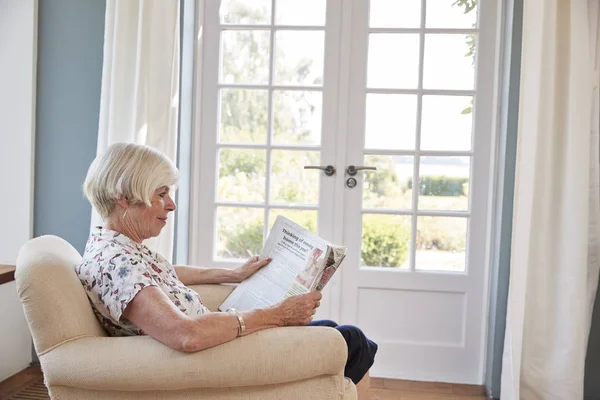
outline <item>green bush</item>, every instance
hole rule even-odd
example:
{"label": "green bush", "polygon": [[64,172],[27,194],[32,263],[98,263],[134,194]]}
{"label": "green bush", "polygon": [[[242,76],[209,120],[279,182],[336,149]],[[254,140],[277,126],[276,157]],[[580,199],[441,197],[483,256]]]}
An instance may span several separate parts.
{"label": "green bush", "polygon": [[[385,215],[367,215],[363,221],[361,260],[363,266],[397,267],[402,266],[408,259],[409,255],[411,230],[409,222],[401,217]],[[460,251],[465,251],[466,245],[466,221],[461,218],[421,217],[419,221],[416,239],[416,250]],[[224,248],[219,251],[219,256],[230,258],[246,259],[261,252],[263,240],[263,218],[247,219],[250,222],[233,225],[221,224],[219,230],[220,241]],[[312,231],[316,232],[316,216],[298,214],[288,215],[294,221]]]}
{"label": "green bush", "polygon": [[[220,257],[245,259],[255,255],[260,254],[263,246],[263,216],[253,219],[248,219],[246,223],[239,223],[235,225],[229,225],[223,222],[219,226],[220,243],[224,243],[224,249],[218,252]],[[292,210],[287,210],[287,217],[300,225],[313,232],[316,232],[316,212],[313,219],[311,214],[303,215],[301,212],[297,213]],[[271,215],[271,224],[275,221],[276,215]]]}
{"label": "green bush", "polygon": [[[410,237],[410,226],[403,223],[392,217],[385,215],[371,215],[366,217],[363,224],[361,260],[363,265],[389,267],[398,267],[402,265],[408,260]],[[219,252],[220,256],[245,259],[255,254],[259,254],[262,248],[263,236],[263,221],[261,217],[247,223],[234,226],[221,225],[219,233],[226,249]],[[310,230],[315,231],[315,221],[309,216],[302,217],[294,215],[294,221]]]}
{"label": "green bush", "polygon": [[223,257],[245,259],[251,257],[252,255],[259,254],[262,248],[263,236],[263,221],[261,217],[256,219],[245,224],[241,224],[234,226],[227,226],[221,225],[219,232],[221,238],[221,242],[225,244],[225,250],[220,250],[219,255]]}
{"label": "green bush", "polygon": [[[422,176],[419,181],[419,194],[423,196],[466,196],[468,193],[468,185],[469,177],[463,177],[433,176]],[[409,190],[413,188],[413,182],[411,178],[408,183]]]}
{"label": "green bush", "polygon": [[370,266],[393,267],[398,267],[404,264],[408,259],[410,240],[410,226],[401,222],[393,217],[386,215],[372,215],[364,217],[363,222],[361,258],[362,265]]}

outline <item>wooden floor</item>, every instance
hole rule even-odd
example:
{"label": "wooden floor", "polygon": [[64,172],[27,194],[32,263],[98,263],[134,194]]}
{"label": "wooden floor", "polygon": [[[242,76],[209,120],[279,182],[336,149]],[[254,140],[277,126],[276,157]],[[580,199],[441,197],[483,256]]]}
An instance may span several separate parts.
{"label": "wooden floor", "polygon": [[[371,378],[370,400],[485,400],[484,390],[482,386],[416,382],[375,378]],[[49,398],[43,382],[43,377],[39,367],[31,367],[0,383],[0,400],[48,400]]]}
{"label": "wooden floor", "polygon": [[48,400],[49,398],[48,393],[45,386],[44,386],[42,373],[39,367],[30,367],[0,383],[0,400]]}
{"label": "wooden floor", "polygon": [[484,386],[440,383],[421,382],[376,378],[371,378],[370,400],[473,400],[486,400]]}

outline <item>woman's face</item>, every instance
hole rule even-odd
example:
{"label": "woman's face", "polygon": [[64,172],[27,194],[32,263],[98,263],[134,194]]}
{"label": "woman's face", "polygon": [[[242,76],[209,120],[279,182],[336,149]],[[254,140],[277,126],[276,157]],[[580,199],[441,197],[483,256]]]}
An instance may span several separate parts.
{"label": "woman's face", "polygon": [[145,239],[158,236],[167,222],[168,214],[176,209],[176,205],[171,196],[169,187],[165,186],[157,189],[152,196],[151,206],[142,205],[130,208],[128,213],[132,213],[131,219],[136,222],[137,227],[135,229],[142,238]]}

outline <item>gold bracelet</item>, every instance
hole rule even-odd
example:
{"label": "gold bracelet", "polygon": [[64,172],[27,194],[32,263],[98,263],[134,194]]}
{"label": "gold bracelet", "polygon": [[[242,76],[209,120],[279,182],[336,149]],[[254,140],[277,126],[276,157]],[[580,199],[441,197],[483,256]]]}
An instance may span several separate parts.
{"label": "gold bracelet", "polygon": [[237,317],[239,324],[237,337],[241,337],[245,330],[245,324],[243,319],[236,309],[232,308],[231,308],[227,310],[228,313],[232,313],[233,314]]}

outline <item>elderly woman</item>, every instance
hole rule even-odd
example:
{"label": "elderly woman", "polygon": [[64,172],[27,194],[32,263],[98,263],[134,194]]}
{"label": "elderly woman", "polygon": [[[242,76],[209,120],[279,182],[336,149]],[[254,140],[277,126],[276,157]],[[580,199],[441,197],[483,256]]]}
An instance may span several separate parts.
{"label": "elderly woman", "polygon": [[[103,218],[104,226],[92,229],[81,263],[76,271],[94,308],[95,314],[109,334],[115,336],[148,335],[170,347],[185,352],[195,352],[225,343],[238,337],[241,325],[245,325],[242,336],[273,327],[311,325],[330,326],[340,331],[346,340],[349,349],[345,375],[357,384],[361,381],[368,383],[364,377],[373,363],[377,345],[368,339],[358,328],[351,326],[339,326],[331,321],[311,321],[322,297],[320,293],[316,292],[290,297],[272,307],[242,312],[210,312],[202,303],[200,296],[185,285],[241,282],[269,263],[269,259],[252,258],[242,266],[232,270],[171,265],[167,260],[144,245],[143,240],[159,235],[176,206],[172,198],[174,188],[178,185],[178,170],[168,158],[150,147],[133,144],[120,143],[110,146],[105,153],[95,159],[89,169],[84,185],[85,195]],[[360,384],[358,392],[364,391],[364,384]]]}

